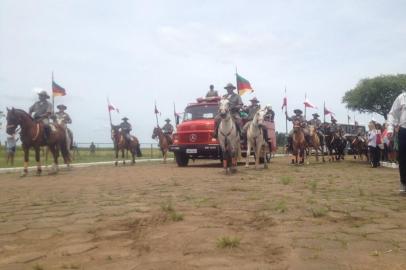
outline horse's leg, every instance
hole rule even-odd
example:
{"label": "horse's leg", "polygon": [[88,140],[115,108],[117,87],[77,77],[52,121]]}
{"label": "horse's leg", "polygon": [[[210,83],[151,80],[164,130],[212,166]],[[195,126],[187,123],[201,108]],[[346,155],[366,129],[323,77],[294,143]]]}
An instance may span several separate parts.
{"label": "horse's leg", "polygon": [[247,138],[247,146],[246,159],[246,163],[245,167],[247,168],[249,167],[249,163],[251,148],[251,144],[250,139]]}
{"label": "horse's leg", "polygon": [[263,153],[264,165],[264,169],[267,169],[268,167],[267,161],[267,157],[266,144],[268,142],[264,142],[263,146],[259,149],[263,149]]}
{"label": "horse's leg", "polygon": [[132,164],[135,164],[135,151],[136,153],[135,147],[132,147],[130,153],[131,151],[132,159]]}
{"label": "horse's leg", "polygon": [[118,146],[115,146],[114,150],[115,152],[115,166],[118,166],[118,153],[119,151]]}
{"label": "horse's leg", "polygon": [[21,175],[23,177],[27,175],[28,173],[29,156],[29,147],[24,147],[23,145],[24,157],[24,167],[23,171]]}
{"label": "horse's leg", "polygon": [[125,158],[125,153],[124,149],[125,151],[124,146],[121,150],[122,154],[122,157],[123,165],[127,164],[126,163]]}
{"label": "horse's leg", "polygon": [[55,174],[57,171],[57,165],[58,161],[57,156],[57,150],[55,146],[56,145],[53,145],[48,147],[51,152],[51,153],[53,157],[54,163],[52,167],[52,171],[48,174]]}
{"label": "horse's leg", "polygon": [[256,139],[255,142],[254,146],[253,149],[254,147],[255,157],[255,169],[258,169],[260,157],[261,157],[260,148],[258,143],[258,139]]}
{"label": "horse's leg", "polygon": [[35,147],[35,157],[37,164],[37,175],[41,175],[42,171],[40,159],[40,147]]}

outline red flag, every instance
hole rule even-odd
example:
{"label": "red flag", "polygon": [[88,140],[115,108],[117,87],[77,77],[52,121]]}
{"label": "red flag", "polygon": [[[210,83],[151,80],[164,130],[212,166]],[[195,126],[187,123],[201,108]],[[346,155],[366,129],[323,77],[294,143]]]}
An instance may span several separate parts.
{"label": "red flag", "polygon": [[283,104],[281,109],[283,110],[283,109],[287,107],[287,99],[286,95],[283,99]]}
{"label": "red flag", "polygon": [[326,108],[325,106],[324,108],[324,115],[334,115],[334,113]]}
{"label": "red flag", "polygon": [[119,113],[119,109],[109,102],[108,105],[108,110],[111,111],[117,111],[115,112]]}
{"label": "red flag", "polygon": [[161,116],[161,112],[158,111],[156,104],[155,105],[154,113],[156,114],[160,114]]}
{"label": "red flag", "polygon": [[53,80],[52,82],[52,90],[53,96],[65,96],[66,94],[66,90],[55,82]]}
{"label": "red flag", "polygon": [[318,108],[314,105],[306,98],[304,102],[305,107],[308,108],[313,108],[317,109]]}

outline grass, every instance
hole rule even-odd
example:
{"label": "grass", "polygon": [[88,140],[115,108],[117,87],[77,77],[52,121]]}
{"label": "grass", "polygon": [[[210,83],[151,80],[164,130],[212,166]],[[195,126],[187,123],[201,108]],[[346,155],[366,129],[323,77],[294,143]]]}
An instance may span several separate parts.
{"label": "grass", "polygon": [[35,270],[44,270],[44,267],[40,266],[42,265],[37,264],[33,266],[32,269]]}
{"label": "grass", "polygon": [[313,180],[309,182],[309,187],[310,189],[313,194],[316,193],[317,189],[317,181]]}
{"label": "grass", "polygon": [[278,202],[274,209],[276,212],[281,213],[285,213],[288,209],[286,205],[285,201],[281,201],[279,202]]}
{"label": "grass", "polygon": [[280,180],[283,185],[289,185],[292,181],[293,180],[292,177],[288,176],[282,176]]}
{"label": "grass", "polygon": [[317,218],[325,216],[328,212],[328,209],[323,207],[318,207],[316,208],[311,208],[311,210],[313,217]]}
{"label": "grass", "polygon": [[[114,152],[112,148],[98,148],[95,153],[96,154],[91,154],[87,148],[79,148],[78,153],[74,157],[72,163],[87,163],[92,162],[111,161],[115,160]],[[21,147],[17,147],[17,148],[14,160],[14,166],[8,165],[6,163],[6,152],[3,145],[0,148],[0,168],[17,167],[23,167],[23,152]],[[143,156],[140,158],[135,158],[138,159],[161,158],[162,154],[158,148],[141,148]],[[35,158],[35,153],[31,148],[29,159],[31,166],[36,165]],[[41,160],[44,166],[45,164],[45,153],[41,151]],[[52,157],[50,153],[48,156],[48,165],[52,164]],[[168,154],[168,158],[172,158],[174,153],[170,152]],[[59,158],[60,162],[63,161],[62,157]],[[131,156],[129,153],[129,160]],[[119,152],[119,158],[121,155]]]}
{"label": "grass", "polygon": [[184,220],[184,216],[183,214],[176,211],[173,205],[171,200],[168,201],[161,204],[161,210],[168,214],[171,220],[175,222],[182,221]]}
{"label": "grass", "polygon": [[224,249],[225,248],[237,248],[240,244],[240,238],[236,237],[223,236],[217,239],[217,247],[220,248]]}

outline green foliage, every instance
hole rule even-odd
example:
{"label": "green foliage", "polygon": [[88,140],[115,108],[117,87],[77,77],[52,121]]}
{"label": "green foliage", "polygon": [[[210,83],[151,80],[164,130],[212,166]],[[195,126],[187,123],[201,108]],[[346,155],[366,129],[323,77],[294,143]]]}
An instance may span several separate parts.
{"label": "green foliage", "polygon": [[404,90],[406,90],[406,74],[400,74],[396,75],[383,75],[372,78],[367,78],[360,80],[355,88],[346,92],[342,99],[342,103],[346,103],[346,107],[352,110],[361,112],[362,113],[376,113],[382,115],[386,119],[393,103],[397,96]]}
{"label": "green foliage", "polygon": [[287,143],[287,137],[285,133],[276,132],[276,142],[278,147],[284,147]]}

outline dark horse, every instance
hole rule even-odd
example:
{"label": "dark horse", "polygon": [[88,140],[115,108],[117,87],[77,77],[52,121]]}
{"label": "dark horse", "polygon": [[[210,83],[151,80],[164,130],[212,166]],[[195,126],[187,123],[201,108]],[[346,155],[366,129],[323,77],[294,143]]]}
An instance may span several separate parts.
{"label": "dark horse", "polygon": [[159,141],[159,146],[163,156],[163,162],[166,163],[167,155],[171,141],[171,140],[168,136],[163,133],[162,129],[159,126],[154,128],[152,136],[152,140],[153,138],[155,140],[157,137]]}
{"label": "dark horse", "polygon": [[60,125],[54,124],[54,130],[50,131],[49,137],[45,141],[44,131],[44,123],[35,121],[30,115],[23,110],[12,108],[11,110],[7,108],[7,134],[15,134],[17,126],[21,127],[20,137],[22,142],[22,146],[24,153],[24,170],[21,176],[26,176],[28,172],[29,152],[30,148],[33,147],[35,151],[35,157],[37,164],[37,174],[40,175],[42,171],[40,159],[40,146],[47,146],[52,153],[54,160],[54,173],[58,172],[58,163],[59,151],[60,149],[65,163],[69,166],[70,158],[66,137],[66,132]]}
{"label": "dark horse", "polygon": [[344,159],[345,149],[347,142],[341,131],[337,131],[337,132],[331,130],[330,126],[327,123],[324,127],[325,140],[325,144],[328,150],[329,157],[329,161],[337,161],[342,160]]}
{"label": "dark horse", "polygon": [[140,144],[138,140],[135,136],[131,136],[131,140],[127,140],[126,141],[125,136],[120,130],[119,132],[120,126],[116,126],[112,125],[111,127],[112,131],[112,139],[114,144],[115,156],[116,160],[115,162],[115,166],[119,165],[118,164],[118,154],[120,150],[122,153],[123,164],[125,164],[125,161],[124,150],[129,150],[132,156],[132,164],[136,163],[135,162],[135,156],[139,157],[143,156],[140,148]]}

